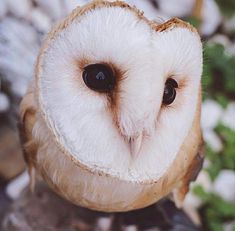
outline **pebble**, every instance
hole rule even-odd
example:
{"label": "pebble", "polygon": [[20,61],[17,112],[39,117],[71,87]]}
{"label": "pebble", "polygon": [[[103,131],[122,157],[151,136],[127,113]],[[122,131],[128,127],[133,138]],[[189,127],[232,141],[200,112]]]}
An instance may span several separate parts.
{"label": "pebble", "polygon": [[[201,185],[206,192],[211,192],[213,188],[212,185],[210,178],[207,172],[203,170],[199,173],[199,174],[195,182],[192,182],[190,185],[190,189],[191,189],[197,185]],[[190,190],[190,191],[186,196],[185,200],[184,201],[184,206],[182,207],[187,207],[198,208],[202,205],[202,201]]]}
{"label": "pebble", "polygon": [[31,12],[31,18],[30,16],[31,21],[37,30],[44,33],[50,32],[49,31],[52,25],[52,22],[50,18],[39,8],[34,8]]}
{"label": "pebble", "polygon": [[229,202],[235,202],[235,172],[231,170],[221,170],[214,182],[213,191],[223,198],[225,200]]}
{"label": "pebble", "polygon": [[222,34],[216,34],[216,35],[212,37],[209,41],[209,43],[218,44],[218,43],[224,45],[222,46],[227,47],[231,46],[231,42],[228,37]]}
{"label": "pebble", "polygon": [[213,129],[215,128],[221,117],[223,112],[223,109],[216,101],[208,99],[207,101],[206,99],[202,105],[202,106],[201,125],[203,130],[208,129],[212,130]]}
{"label": "pebble", "polygon": [[235,102],[233,102],[229,104],[226,109],[221,119],[222,123],[232,129],[235,130]]}
{"label": "pebble", "polygon": [[235,56],[235,40],[228,48],[227,46],[226,53],[230,56]]}
{"label": "pebble", "polygon": [[15,0],[8,0],[6,1],[7,3],[8,9],[11,13],[17,17],[22,17],[27,18],[30,11],[32,7],[32,1],[30,0],[19,0],[21,1],[17,4]]}
{"label": "pebble", "polygon": [[218,152],[222,151],[223,147],[222,141],[221,140],[217,134],[212,130],[208,129],[207,129],[203,131],[203,137],[206,142],[210,147],[213,151]]}
{"label": "pebble", "polygon": [[201,26],[200,29],[201,34],[205,36],[208,36],[214,33],[218,27],[221,23],[222,19],[219,8],[215,1],[213,0],[204,0],[203,2],[202,15],[203,21]]}
{"label": "pebble", "polygon": [[[51,0],[47,1],[43,0],[35,0],[35,1],[38,5],[39,8],[49,16],[53,18],[55,20],[61,19],[65,14],[62,2],[61,0]],[[75,2],[77,1],[75,0],[71,0]]]}
{"label": "pebble", "polygon": [[5,94],[0,92],[0,113],[3,112],[7,111],[9,109],[10,105],[9,99],[8,98]]}
{"label": "pebble", "polygon": [[161,11],[166,14],[172,17],[183,17],[189,15],[191,12],[195,3],[195,0],[176,0],[178,1],[172,0],[155,0],[158,4]]}
{"label": "pebble", "polygon": [[228,222],[223,225],[223,230],[226,231],[234,231],[235,223],[235,219],[234,221]]}
{"label": "pebble", "polygon": [[235,15],[231,16],[233,17],[228,18],[224,18],[224,20],[223,27],[226,32],[229,33],[233,32],[235,29]]}
{"label": "pebble", "polygon": [[82,6],[88,2],[88,0],[64,0],[64,2],[67,14],[68,14],[74,9],[79,6]]}
{"label": "pebble", "polygon": [[77,2],[78,1],[70,0],[64,0],[64,3],[67,14],[68,14],[74,9],[78,6],[79,6]]}
{"label": "pebble", "polygon": [[20,197],[20,196],[22,192],[29,184],[29,177],[28,172],[24,171],[26,172],[24,172],[9,183],[6,188],[6,193],[10,199],[15,200]]}
{"label": "pebble", "polygon": [[127,226],[123,227],[123,231],[138,231],[138,228],[134,225],[129,225],[131,226]]}
{"label": "pebble", "polygon": [[143,11],[145,16],[151,20],[160,21],[161,23],[169,19],[169,16],[168,16],[155,8],[153,6],[150,1],[142,0],[137,0],[139,1],[133,0],[127,0],[126,2],[131,5],[133,6],[133,5],[135,6],[142,11]]}
{"label": "pebble", "polygon": [[97,227],[97,231],[109,231],[111,227],[112,223],[112,218],[110,217],[103,217],[98,219],[96,227]]}

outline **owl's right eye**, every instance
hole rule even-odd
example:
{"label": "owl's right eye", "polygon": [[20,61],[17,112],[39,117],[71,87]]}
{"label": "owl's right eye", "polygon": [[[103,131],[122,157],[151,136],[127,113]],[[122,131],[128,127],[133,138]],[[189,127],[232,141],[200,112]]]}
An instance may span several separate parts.
{"label": "owl's right eye", "polygon": [[163,99],[163,104],[165,105],[169,105],[173,103],[176,97],[176,88],[178,88],[178,84],[174,79],[170,78],[166,81],[165,85]]}
{"label": "owl's right eye", "polygon": [[113,71],[111,67],[105,64],[92,64],[85,67],[82,75],[84,83],[85,83],[87,87],[95,91],[102,92],[109,92],[113,90],[115,86],[115,77]]}

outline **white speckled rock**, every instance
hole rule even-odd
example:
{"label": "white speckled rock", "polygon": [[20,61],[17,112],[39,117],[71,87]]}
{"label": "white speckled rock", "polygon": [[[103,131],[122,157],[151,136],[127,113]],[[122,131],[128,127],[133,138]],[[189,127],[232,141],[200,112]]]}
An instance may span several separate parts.
{"label": "white speckled rock", "polygon": [[221,120],[223,124],[235,130],[235,103],[233,102],[234,103],[230,103],[226,109],[223,115]]}
{"label": "white speckled rock", "polygon": [[230,222],[226,223],[223,225],[223,230],[226,231],[234,231],[235,223],[235,221]]}
{"label": "white speckled rock", "polygon": [[68,14],[74,9],[78,6],[81,6],[89,2],[89,0],[64,0],[64,4],[66,9],[67,14]]}
{"label": "white speckled rock", "polygon": [[111,227],[112,223],[112,218],[110,217],[104,217],[100,218],[97,220],[96,229],[95,231],[109,231]]}
{"label": "white speckled rock", "polygon": [[168,20],[170,17],[165,14],[161,11],[160,11],[153,7],[153,6],[150,1],[142,0],[137,0],[139,1],[133,0],[126,0],[126,1],[128,4],[136,6],[139,9],[143,11],[145,16],[150,19],[162,22]]}
{"label": "white speckled rock", "polygon": [[[49,16],[55,20],[61,19],[65,14],[66,13],[63,7],[62,1],[60,0],[35,0],[35,1],[38,5],[39,8]],[[72,0],[75,2],[76,2],[76,0]]]}
{"label": "white speckled rock", "polygon": [[5,111],[9,109],[10,105],[10,103],[8,98],[5,94],[0,92],[0,113]]}
{"label": "white speckled rock", "polygon": [[131,225],[129,226],[123,227],[123,231],[138,231],[137,227],[135,225]]}
{"label": "white speckled rock", "polygon": [[235,30],[235,15],[230,18],[224,18],[224,22],[223,26],[226,32],[229,33],[230,33]]}
{"label": "white speckled rock", "polygon": [[6,188],[6,192],[9,197],[10,198],[14,200],[18,198],[21,194],[24,189],[29,185],[29,176],[27,172],[26,171],[20,175],[13,180],[8,184]]}
{"label": "white speckled rock", "polygon": [[219,174],[214,182],[213,190],[225,200],[231,202],[235,202],[235,172],[231,170],[221,170]]}
{"label": "white speckled rock", "polygon": [[228,48],[227,46],[226,53],[229,55],[235,56],[235,40]]}
{"label": "white speckled rock", "polygon": [[219,10],[218,6],[214,0],[204,0],[203,3],[202,14],[203,22],[201,26],[200,31],[203,34],[201,35],[207,36],[211,35],[217,29],[220,24],[222,20],[222,17]]}
{"label": "white speckled rock", "polygon": [[6,0],[8,8],[8,9],[11,13],[17,17],[23,17],[27,18],[28,15],[32,7],[32,1],[30,0],[22,0],[18,1],[14,0]]}
{"label": "white speckled rock", "polygon": [[221,44],[225,47],[227,47],[231,46],[231,42],[228,38],[228,37],[222,34],[216,34],[216,35],[212,37],[209,41],[210,45],[212,42],[212,44],[217,43]]}
{"label": "white speckled rock", "polygon": [[41,32],[45,33],[49,31],[52,25],[52,21],[51,20],[40,8],[34,8],[31,12],[31,18],[30,16],[31,21],[35,27],[35,28]]}
{"label": "white speckled rock", "polygon": [[178,1],[172,0],[155,0],[159,5],[160,10],[164,13],[172,17],[183,17],[189,15],[191,12],[195,3],[195,0],[176,0]]}
{"label": "white speckled rock", "polygon": [[207,129],[203,131],[203,135],[204,139],[208,145],[212,148],[212,150],[216,152],[220,152],[223,148],[223,146],[222,142],[219,137],[213,130]]}
{"label": "white speckled rock", "polygon": [[33,72],[34,65],[39,48],[39,37],[35,29],[25,21],[21,21],[17,19],[10,17],[6,17],[0,24],[0,38],[1,36],[0,45],[0,68],[3,78],[10,82],[12,90],[16,95],[21,96],[25,93],[26,86]]}
{"label": "white speckled rock", "polygon": [[[206,192],[211,192],[212,190],[212,184],[208,174],[206,171],[201,171],[198,176],[195,182],[191,183],[190,187],[191,189],[195,186],[197,185],[201,185]],[[185,200],[184,201],[184,207],[187,207],[198,208],[202,205],[202,201],[196,196],[194,195],[192,191],[190,191],[186,196]]]}
{"label": "white speckled rock", "polygon": [[0,3],[0,19],[1,19],[6,15],[7,11],[7,7],[6,0],[1,0]]}
{"label": "white speckled rock", "polygon": [[203,130],[207,129],[211,129],[215,128],[215,127],[220,119],[222,115],[223,111],[223,109],[216,101],[212,100],[205,100],[202,106],[202,112],[201,121],[201,125]]}

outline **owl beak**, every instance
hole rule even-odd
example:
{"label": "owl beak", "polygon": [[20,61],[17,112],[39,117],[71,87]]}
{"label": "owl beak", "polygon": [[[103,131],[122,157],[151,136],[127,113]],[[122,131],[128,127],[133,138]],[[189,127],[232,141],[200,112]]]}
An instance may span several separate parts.
{"label": "owl beak", "polygon": [[142,133],[136,137],[132,138],[130,138],[129,143],[130,147],[130,151],[131,155],[133,158],[137,158],[138,154],[139,154],[143,139],[143,135]]}

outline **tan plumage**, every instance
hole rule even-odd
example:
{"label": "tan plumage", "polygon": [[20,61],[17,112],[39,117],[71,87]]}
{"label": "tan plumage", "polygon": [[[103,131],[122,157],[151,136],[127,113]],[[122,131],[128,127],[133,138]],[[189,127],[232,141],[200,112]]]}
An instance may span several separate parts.
{"label": "tan plumage", "polygon": [[[173,192],[175,202],[180,206],[188,189],[190,181],[195,179],[201,167],[203,158],[202,151],[202,138],[200,124],[201,92],[199,87],[197,94],[197,103],[191,126],[187,135],[183,141],[177,154],[170,166],[161,177],[155,180],[150,178],[147,180],[128,180],[124,178],[113,175],[93,165],[90,166],[77,158],[68,151],[61,142],[60,136],[58,136],[57,131],[49,119],[42,101],[41,91],[42,87],[39,84],[45,65],[44,61],[49,49],[51,45],[51,41],[56,41],[57,37],[72,23],[88,12],[101,8],[111,7],[127,9],[132,12],[138,17],[140,21],[147,23],[151,30],[160,33],[166,33],[178,28],[184,28],[198,37],[196,30],[188,24],[178,19],[174,19],[162,24],[147,20],[140,11],[122,2],[115,2],[97,1],[83,7],[75,9],[69,17],[57,25],[50,33],[43,45],[37,61],[35,72],[35,77],[27,93],[22,100],[20,107],[22,141],[23,145],[25,159],[28,166],[31,179],[32,187],[34,183],[34,168],[39,172],[52,189],[62,196],[74,203],[80,205],[93,209],[105,211],[126,211],[144,207],[153,203]],[[79,61],[83,65],[87,65],[89,59],[84,59]],[[182,88],[188,82],[181,82]],[[119,118],[115,114],[114,118]]]}

